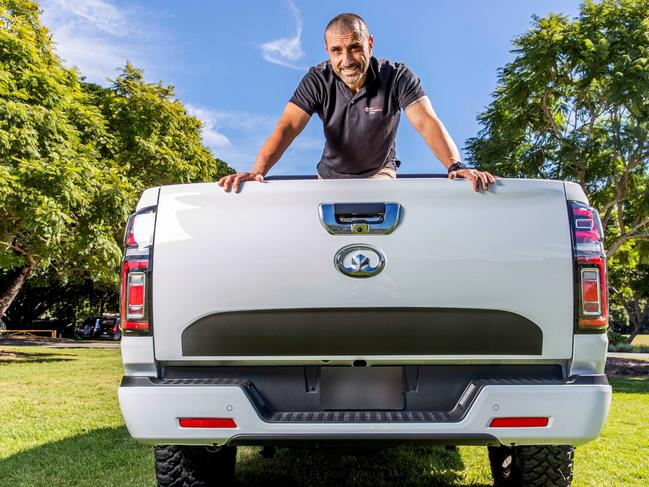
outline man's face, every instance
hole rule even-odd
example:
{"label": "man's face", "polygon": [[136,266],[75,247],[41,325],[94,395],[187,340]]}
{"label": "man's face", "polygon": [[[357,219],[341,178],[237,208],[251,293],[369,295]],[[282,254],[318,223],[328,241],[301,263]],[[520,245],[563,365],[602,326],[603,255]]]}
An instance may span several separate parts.
{"label": "man's face", "polygon": [[373,43],[373,37],[365,35],[358,31],[352,31],[345,33],[339,33],[328,31],[325,34],[325,45],[333,70],[342,80],[348,87],[355,87],[364,76],[368,69]]}

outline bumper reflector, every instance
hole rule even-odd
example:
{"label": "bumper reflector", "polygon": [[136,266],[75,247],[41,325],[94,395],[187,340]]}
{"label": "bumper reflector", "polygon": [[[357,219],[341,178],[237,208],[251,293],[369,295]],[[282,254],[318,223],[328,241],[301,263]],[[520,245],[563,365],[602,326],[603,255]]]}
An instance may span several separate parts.
{"label": "bumper reflector", "polygon": [[513,417],[509,418],[493,418],[489,426],[490,427],[546,427],[549,422],[549,418],[545,417]]}
{"label": "bumper reflector", "polygon": [[231,418],[179,418],[179,423],[181,427],[188,428],[237,428],[235,421]]}

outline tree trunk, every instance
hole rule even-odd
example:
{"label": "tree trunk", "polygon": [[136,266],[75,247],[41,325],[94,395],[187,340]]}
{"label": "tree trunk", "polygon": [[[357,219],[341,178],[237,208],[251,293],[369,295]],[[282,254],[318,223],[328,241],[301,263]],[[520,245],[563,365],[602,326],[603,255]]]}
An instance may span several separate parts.
{"label": "tree trunk", "polygon": [[15,278],[11,281],[6,289],[0,295],[0,317],[2,317],[10,306],[18,294],[26,280],[27,280],[36,266],[36,261],[30,257],[26,257],[27,262],[24,266],[20,268],[19,272]]}
{"label": "tree trunk", "polygon": [[[641,300],[634,296],[634,312],[629,314],[630,322],[633,326],[633,329],[629,337],[628,343],[631,343],[638,334],[642,331],[644,323],[647,313],[647,309],[643,310],[646,312],[641,312]],[[649,308],[649,303],[646,307]]]}

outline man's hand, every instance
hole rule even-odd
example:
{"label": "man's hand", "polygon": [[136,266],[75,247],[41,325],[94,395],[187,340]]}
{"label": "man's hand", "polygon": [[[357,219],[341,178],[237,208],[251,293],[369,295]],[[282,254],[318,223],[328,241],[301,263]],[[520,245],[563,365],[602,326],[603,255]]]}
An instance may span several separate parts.
{"label": "man's hand", "polygon": [[474,191],[479,191],[481,187],[486,192],[489,184],[495,184],[495,177],[489,173],[467,168],[468,169],[458,169],[449,173],[449,179],[453,179],[462,178],[471,180]]}
{"label": "man's hand", "polygon": [[253,181],[264,182],[264,177],[261,173],[247,172],[242,172],[234,174],[225,176],[218,180],[217,184],[225,189],[226,192],[230,192],[233,186],[236,194],[240,191],[240,185],[245,181]]}

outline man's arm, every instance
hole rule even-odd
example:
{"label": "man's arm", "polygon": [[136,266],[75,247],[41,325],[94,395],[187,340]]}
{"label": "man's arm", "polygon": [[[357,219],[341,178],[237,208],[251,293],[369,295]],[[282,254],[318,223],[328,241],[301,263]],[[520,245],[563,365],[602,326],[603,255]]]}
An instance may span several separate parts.
{"label": "man's arm", "polygon": [[250,172],[244,172],[226,176],[218,180],[218,185],[224,187],[225,191],[229,192],[234,186],[234,192],[239,192],[240,184],[245,181],[263,181],[264,177],[271,168],[279,159],[295,138],[304,128],[307,124],[310,118],[309,114],[294,104],[289,102],[286,107],[273,132],[265,142],[259,151],[254,165]]}
{"label": "man's arm", "polygon": [[[456,145],[435,113],[428,97],[423,97],[408,106],[405,110],[406,115],[413,127],[417,130],[438,159],[443,163],[446,168],[462,159]],[[449,178],[454,179],[459,177],[471,180],[474,190],[478,191],[481,185],[484,190],[488,190],[488,184],[495,184],[495,179],[490,173],[469,169],[459,169],[450,173]]]}

